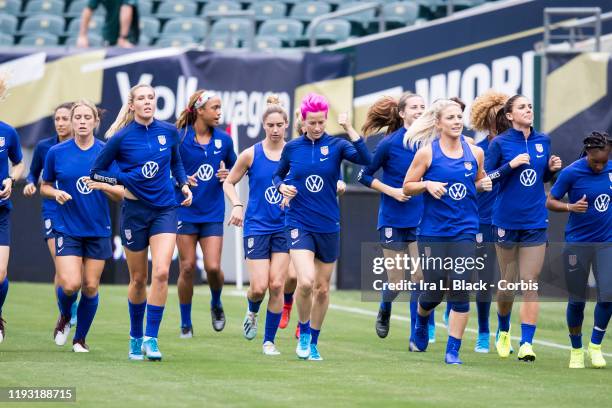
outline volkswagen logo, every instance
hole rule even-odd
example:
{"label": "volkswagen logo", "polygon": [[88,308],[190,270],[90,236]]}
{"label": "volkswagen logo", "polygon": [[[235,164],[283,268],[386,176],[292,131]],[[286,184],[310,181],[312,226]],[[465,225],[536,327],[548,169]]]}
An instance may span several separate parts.
{"label": "volkswagen logo", "polygon": [[463,199],[466,195],[467,191],[466,186],[462,183],[454,183],[449,187],[448,191],[449,195],[452,199],[457,201]]}
{"label": "volkswagen logo", "polygon": [[209,181],[213,176],[214,171],[212,166],[209,164],[202,164],[198,169],[197,174],[196,172],[196,177],[202,181]]}
{"label": "volkswagen logo", "polygon": [[86,176],[82,176],[77,180],[76,185],[78,192],[85,195],[90,194],[93,190],[88,187],[86,183]]}
{"label": "volkswagen logo", "polygon": [[154,177],[157,173],[159,169],[159,165],[156,162],[152,161],[147,161],[142,167],[141,171],[144,177],[148,179],[150,179]]}
{"label": "volkswagen logo", "polygon": [[268,203],[272,205],[276,205],[277,204],[282,200],[282,196],[278,191],[276,187],[272,186],[268,187],[265,191],[265,198]]}
{"label": "volkswagen logo", "polygon": [[316,193],[322,190],[324,183],[323,179],[320,176],[316,175],[311,175],[306,178],[305,184],[307,189],[311,192]]}
{"label": "volkswagen logo", "polygon": [[609,206],[610,200],[610,196],[607,194],[600,194],[595,200],[594,205],[596,210],[600,212],[606,212]]}
{"label": "volkswagen logo", "polygon": [[532,169],[526,169],[521,172],[520,177],[520,181],[524,186],[529,187],[534,185],[536,181],[537,175],[537,173]]}

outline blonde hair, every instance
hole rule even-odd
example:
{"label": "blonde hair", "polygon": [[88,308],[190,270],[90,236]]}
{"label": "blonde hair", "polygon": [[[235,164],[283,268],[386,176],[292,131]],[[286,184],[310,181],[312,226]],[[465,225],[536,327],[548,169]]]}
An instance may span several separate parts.
{"label": "blonde hair", "polygon": [[262,122],[264,122],[269,115],[273,113],[277,113],[281,114],[286,122],[288,122],[288,116],[287,112],[283,107],[280,101],[278,94],[272,94],[267,97],[266,102],[267,106],[262,116]]}
{"label": "blonde hair", "polygon": [[442,112],[447,108],[454,105],[460,109],[460,105],[454,101],[446,99],[441,99],[436,101],[417,119],[416,119],[407,131],[404,137],[404,145],[408,146],[412,149],[428,146],[437,136],[436,125],[440,118]]}
{"label": "blonde hair", "polygon": [[152,86],[148,84],[138,84],[130,89],[127,101],[122,107],[118,114],[117,118],[111,125],[105,134],[105,138],[110,138],[120,130],[125,127],[133,121],[134,121],[134,112],[130,109],[130,105],[133,103],[135,91],[140,88],[145,87],[149,88],[153,90]]}
{"label": "blonde hair", "polygon": [[304,134],[303,127],[303,121],[301,111],[298,107],[294,112],[294,128],[297,134],[300,136]]}
{"label": "blonde hair", "polygon": [[497,112],[503,107],[509,96],[503,93],[493,90],[489,90],[477,97],[472,104],[470,115],[470,121],[472,129],[483,132],[488,132],[495,128]]}
{"label": "blonde hair", "polygon": [[[95,129],[96,131],[99,127],[101,119],[102,110],[97,107],[94,103],[86,99],[81,99],[71,104],[70,111],[70,119],[72,123],[72,121],[76,108],[82,106],[89,108],[92,112],[96,123]],[[74,128],[72,130],[73,137],[75,134]],[[65,107],[63,105],[57,108]]]}

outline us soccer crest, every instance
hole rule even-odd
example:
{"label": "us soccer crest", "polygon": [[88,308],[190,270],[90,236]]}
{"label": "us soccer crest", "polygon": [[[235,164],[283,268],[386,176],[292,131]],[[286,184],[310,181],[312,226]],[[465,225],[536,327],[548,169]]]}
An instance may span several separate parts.
{"label": "us soccer crest", "polygon": [[499,228],[497,229],[498,235],[500,238],[505,236],[505,229],[501,228]]}
{"label": "us soccer crest", "polygon": [[391,238],[393,234],[393,232],[392,228],[385,228],[385,237],[387,238]]}
{"label": "us soccer crest", "polygon": [[247,244],[249,249],[253,247],[254,243],[254,238],[250,237],[252,238],[248,238]]}
{"label": "us soccer crest", "polygon": [[329,152],[329,147],[327,146],[322,146],[320,149],[321,154],[325,156],[327,156]]}
{"label": "us soccer crest", "polygon": [[51,227],[51,219],[45,219],[45,227],[46,229],[50,229]]}
{"label": "us soccer crest", "polygon": [[165,145],[166,143],[166,139],[165,135],[158,135],[158,140],[160,145]]}
{"label": "us soccer crest", "polygon": [[63,237],[59,236],[61,237],[58,237],[57,241],[58,247],[62,247],[63,245]]}
{"label": "us soccer crest", "polygon": [[131,229],[127,229],[123,232],[125,232],[125,236],[127,240],[130,240],[132,237]]}
{"label": "us soccer crest", "polygon": [[568,261],[570,266],[575,266],[577,263],[577,255],[573,254],[568,256]]}
{"label": "us soccer crest", "polygon": [[215,139],[215,146],[218,150],[219,149],[222,147],[222,140],[218,139]]}
{"label": "us soccer crest", "polygon": [[471,171],[473,167],[471,162],[464,162],[465,168],[466,170]]}
{"label": "us soccer crest", "polygon": [[291,232],[291,237],[292,239],[296,239],[297,238],[299,234],[299,230],[297,229],[292,229]]}
{"label": "us soccer crest", "polygon": [[5,137],[0,137],[0,147],[4,147],[5,145]]}
{"label": "us soccer crest", "polygon": [[476,242],[478,243],[482,243],[483,241],[483,234],[481,233],[477,233],[476,236]]}
{"label": "us soccer crest", "polygon": [[612,182],[612,172],[610,174],[609,172],[609,177],[611,184]]}
{"label": "us soccer crest", "polygon": [[542,144],[538,143],[535,145],[536,147],[537,152],[542,153],[544,151],[543,146]]}

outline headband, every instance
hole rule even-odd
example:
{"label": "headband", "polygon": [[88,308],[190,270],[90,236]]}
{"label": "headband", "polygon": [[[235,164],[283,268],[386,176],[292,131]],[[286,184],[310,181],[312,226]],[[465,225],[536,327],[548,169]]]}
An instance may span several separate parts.
{"label": "headband", "polygon": [[198,98],[194,104],[193,109],[198,109],[202,107],[206,104],[206,102],[216,96],[216,93],[212,91],[206,91],[201,94]]}

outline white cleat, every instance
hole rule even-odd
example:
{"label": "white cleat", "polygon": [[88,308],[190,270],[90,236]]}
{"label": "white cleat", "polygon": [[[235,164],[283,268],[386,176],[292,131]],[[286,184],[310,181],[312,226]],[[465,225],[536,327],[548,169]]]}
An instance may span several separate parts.
{"label": "white cleat", "polygon": [[248,340],[252,340],[256,337],[258,328],[257,323],[257,313],[254,313],[247,310],[243,323],[243,333],[244,337]]}
{"label": "white cleat", "polygon": [[74,342],[72,347],[73,351],[73,352],[82,353],[88,353],[89,351],[89,347],[82,341],[76,341],[78,342]]}
{"label": "white cleat", "polygon": [[193,331],[192,327],[182,327],[181,329],[180,338],[183,339],[188,339],[193,338]]}
{"label": "white cleat", "polygon": [[61,346],[65,345],[69,336],[71,327],[69,321],[69,319],[64,316],[59,316],[54,332],[54,340],[56,345]]}
{"label": "white cleat", "polygon": [[0,316],[0,343],[2,343],[4,339],[5,335],[4,329],[4,325],[5,321]]}
{"label": "white cleat", "polygon": [[278,350],[273,342],[267,341],[263,344],[263,354],[265,355],[269,355],[273,356],[282,354]]}

